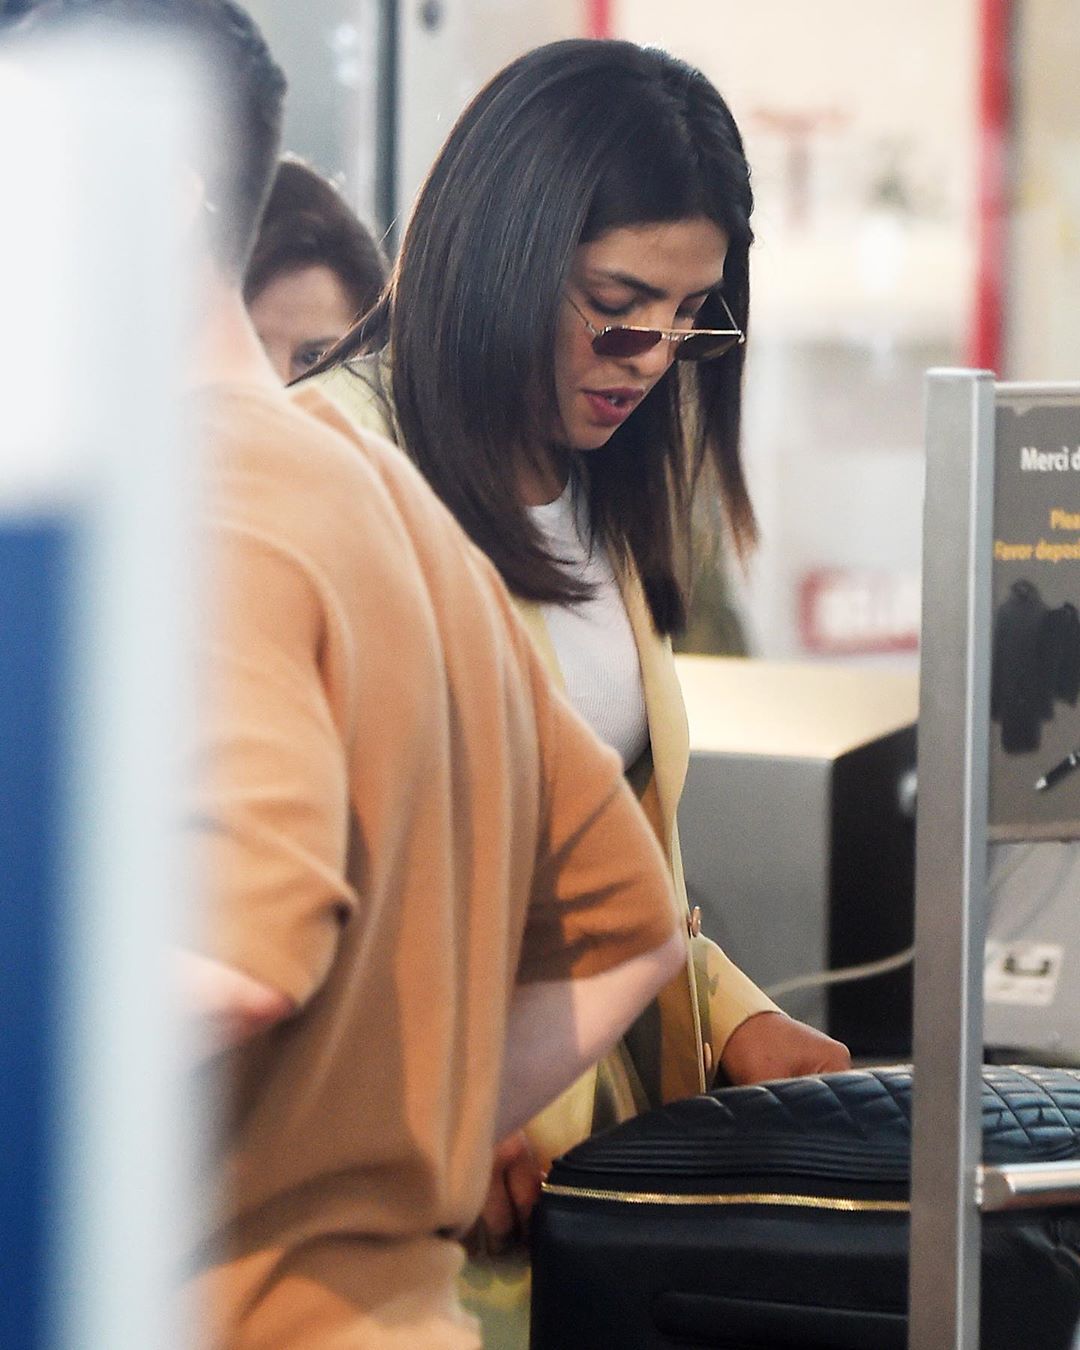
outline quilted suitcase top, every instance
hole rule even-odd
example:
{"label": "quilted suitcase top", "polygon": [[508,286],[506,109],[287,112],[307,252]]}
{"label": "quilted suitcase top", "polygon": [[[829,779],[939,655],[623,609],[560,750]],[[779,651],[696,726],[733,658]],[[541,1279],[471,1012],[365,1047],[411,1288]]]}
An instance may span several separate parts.
{"label": "quilted suitcase top", "polygon": [[[912,1078],[910,1066],[894,1066],[719,1089],[640,1116],[584,1142],[553,1164],[548,1185],[603,1188],[616,1175],[621,1190],[648,1190],[677,1175],[683,1188],[706,1189],[713,1180],[770,1177],[780,1186],[809,1181],[908,1185],[911,1141],[910,1117]],[[982,1092],[983,1162],[993,1164],[1080,1158],[1080,1070],[1018,1066],[984,1067]]]}

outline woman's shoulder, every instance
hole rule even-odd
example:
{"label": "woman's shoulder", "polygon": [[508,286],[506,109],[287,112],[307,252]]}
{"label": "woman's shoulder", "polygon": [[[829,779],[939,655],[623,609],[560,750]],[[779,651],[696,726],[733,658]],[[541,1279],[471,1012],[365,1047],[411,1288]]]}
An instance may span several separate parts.
{"label": "woman's shoulder", "polygon": [[309,380],[345,414],[353,425],[363,430],[374,431],[397,444],[399,437],[389,380],[389,361],[384,353],[380,352],[350,359],[313,377]]}

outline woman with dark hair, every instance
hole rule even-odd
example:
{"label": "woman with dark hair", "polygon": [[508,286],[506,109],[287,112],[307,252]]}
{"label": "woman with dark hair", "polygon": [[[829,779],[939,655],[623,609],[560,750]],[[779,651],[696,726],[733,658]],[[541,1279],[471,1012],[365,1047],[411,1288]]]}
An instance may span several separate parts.
{"label": "woman with dark hair", "polygon": [[[713,484],[737,552],[746,555],[756,536],[739,450],[741,385],[749,303],[751,184],[739,132],[723,99],[700,72],[661,51],[622,42],[581,40],[542,46],[509,65],[478,94],[456,123],[417,200],[389,285],[378,305],[319,365],[318,382],[355,424],[383,432],[405,449],[478,546],[495,562],[570,701],[618,753],[667,854],[685,907],[675,817],[688,759],[687,728],[669,640],[683,625],[692,499]],[[651,1106],[702,1090],[719,1066],[735,1083],[848,1067],[846,1048],[780,1012],[698,929],[688,911],[687,967],[610,1057],[534,1122],[527,1133],[540,1165],[596,1129]],[[535,1193],[535,1178],[520,1140],[500,1145],[485,1217],[488,1249],[521,1225]],[[485,1322],[485,1344],[524,1344],[523,1286],[475,1259],[464,1279]]]}
{"label": "woman with dark hair", "polygon": [[386,277],[386,264],[379,246],[336,187],[304,161],[288,155],[280,161],[244,281],[244,296],[253,324],[279,376],[285,383],[306,373],[377,299]]}

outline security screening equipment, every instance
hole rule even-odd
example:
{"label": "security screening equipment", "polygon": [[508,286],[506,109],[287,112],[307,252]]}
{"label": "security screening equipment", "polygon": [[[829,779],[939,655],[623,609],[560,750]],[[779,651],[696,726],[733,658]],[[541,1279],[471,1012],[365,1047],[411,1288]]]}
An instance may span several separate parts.
{"label": "security screening equipment", "polygon": [[840,1038],[860,1057],[907,1057],[910,1053],[914,896],[915,724],[918,705],[917,674],[905,671],[682,655],[676,658],[690,729],[690,763],[679,811],[680,842],[690,902],[702,909],[702,929],[787,1012]]}

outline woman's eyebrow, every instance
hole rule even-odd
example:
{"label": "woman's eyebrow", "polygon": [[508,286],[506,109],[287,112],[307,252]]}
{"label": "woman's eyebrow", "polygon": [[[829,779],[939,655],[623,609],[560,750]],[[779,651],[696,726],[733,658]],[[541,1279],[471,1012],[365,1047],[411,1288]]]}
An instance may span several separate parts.
{"label": "woman's eyebrow", "polygon": [[[650,299],[659,301],[671,298],[666,291],[628,273],[600,269],[593,274],[595,279],[614,282],[625,286]],[[683,297],[684,300],[703,298],[718,288],[722,282],[722,278],[714,284],[692,292]]]}

